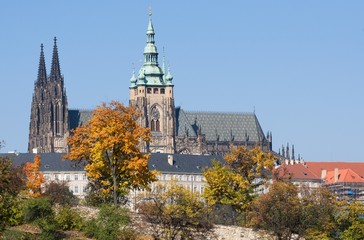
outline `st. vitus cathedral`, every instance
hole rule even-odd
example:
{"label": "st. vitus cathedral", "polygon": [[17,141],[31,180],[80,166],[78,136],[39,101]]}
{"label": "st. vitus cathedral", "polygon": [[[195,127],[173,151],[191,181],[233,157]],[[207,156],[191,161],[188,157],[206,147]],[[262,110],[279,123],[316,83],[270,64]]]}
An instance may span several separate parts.
{"label": "st. vitus cathedral", "polygon": [[[187,111],[174,105],[174,88],[173,79],[170,70],[166,70],[164,62],[160,67],[158,60],[158,53],[154,38],[155,34],[154,28],[150,16],[146,34],[147,41],[144,51],[144,62],[137,75],[133,72],[130,82],[129,92],[130,96],[129,104],[138,108],[143,116],[139,119],[141,126],[150,128],[152,132],[152,142],[143,144],[142,148],[144,152],[180,153],[187,154],[223,154],[229,151],[231,145],[244,145],[250,147],[258,145],[265,151],[272,151],[272,135],[269,131],[265,137],[255,113],[201,112]],[[41,49],[37,81],[35,81],[30,120],[28,152],[68,152],[66,140],[72,130],[83,124],[92,116],[92,111],[72,110],[68,108],[66,92],[64,86],[64,81],[60,68],[56,38],[55,37],[50,76],[47,75],[43,49],[41,45]]]}

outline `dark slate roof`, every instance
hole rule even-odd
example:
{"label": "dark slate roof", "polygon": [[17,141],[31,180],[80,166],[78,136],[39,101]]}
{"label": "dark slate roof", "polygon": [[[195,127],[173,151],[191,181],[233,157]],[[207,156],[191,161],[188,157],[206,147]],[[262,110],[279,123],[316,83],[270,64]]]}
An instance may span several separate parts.
{"label": "dark slate roof", "polygon": [[[223,162],[222,156],[200,155],[173,154],[159,153],[152,153],[148,164],[150,170],[156,170],[163,173],[167,173],[190,174],[201,174],[203,169],[208,168],[212,166],[212,160]],[[173,165],[168,164],[168,155],[173,155]]]}
{"label": "dark slate roof", "polygon": [[190,136],[197,133],[198,127],[201,127],[201,133],[205,135],[207,141],[216,141],[217,135],[220,141],[245,141],[245,135],[249,136],[249,141],[253,141],[258,142],[265,138],[262,129],[256,116],[254,113],[238,113],[216,112],[201,112],[185,111],[180,108],[176,108],[176,121],[180,124],[177,124],[177,136],[185,136],[185,129],[194,130],[194,134],[189,132]]}
{"label": "dark slate roof", "polygon": [[[62,158],[64,154],[60,153],[40,153],[41,163],[41,171],[83,171],[83,165],[69,160],[63,160]],[[8,154],[0,155],[1,156],[6,156],[10,158],[15,166],[20,166],[26,163],[27,162],[33,162],[35,154],[31,153],[20,153],[18,154]]]}
{"label": "dark slate roof", "polygon": [[[150,170],[156,170],[163,173],[193,174],[201,174],[203,168],[212,167],[212,160],[221,161],[222,163],[223,159],[221,156],[199,155],[168,154],[164,153],[152,153],[148,163]],[[41,171],[83,171],[83,166],[72,161],[68,160],[63,160],[64,153],[40,153],[41,163]],[[28,162],[33,162],[35,154],[31,153],[21,153],[19,154],[1,154],[0,156],[8,156],[13,162],[14,166],[19,166]],[[173,155],[173,165],[168,164],[168,155]]]}
{"label": "dark slate roof", "polygon": [[81,110],[73,109],[68,111],[69,112],[70,128],[71,129],[75,129],[80,126],[81,126],[87,122],[92,116],[93,110]]}
{"label": "dark slate roof", "polygon": [[[245,135],[249,136],[249,141],[258,142],[262,141],[265,137],[256,115],[253,113],[238,113],[216,112],[201,112],[185,111],[178,106],[175,111],[176,115],[176,136],[185,136],[187,132],[188,136],[197,136],[198,128],[201,127],[201,133],[205,135],[207,141],[216,141],[217,136],[219,137],[219,141],[245,141]],[[74,129],[86,123],[92,116],[92,110],[69,110],[70,129]]]}

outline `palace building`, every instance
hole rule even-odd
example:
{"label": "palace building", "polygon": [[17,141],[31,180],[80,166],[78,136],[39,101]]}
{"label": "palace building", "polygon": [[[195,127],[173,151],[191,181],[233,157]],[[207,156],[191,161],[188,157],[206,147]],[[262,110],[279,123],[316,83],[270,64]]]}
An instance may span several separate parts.
{"label": "palace building", "polygon": [[[258,145],[265,151],[272,151],[272,136],[270,132],[265,136],[255,113],[203,112],[194,112],[185,110],[180,107],[175,107],[174,98],[174,84],[171,72],[165,68],[165,64],[159,65],[157,48],[155,44],[155,32],[150,15],[146,34],[147,40],[144,50],[144,62],[137,75],[133,72],[130,82],[129,92],[130,96],[129,104],[138,108],[143,116],[139,119],[141,126],[150,128],[152,132],[152,142],[142,144],[143,152],[149,152],[172,153],[221,155],[229,151],[231,145],[244,145],[250,147]],[[71,130],[87,122],[92,117],[92,111],[85,111],[73,109],[68,109],[67,99],[63,75],[61,74],[58,53],[57,40],[55,37],[50,75],[47,75],[43,49],[42,44],[39,63],[38,77],[34,85],[34,92],[32,102],[30,121],[28,151],[40,153],[53,152],[68,152],[66,140]]]}

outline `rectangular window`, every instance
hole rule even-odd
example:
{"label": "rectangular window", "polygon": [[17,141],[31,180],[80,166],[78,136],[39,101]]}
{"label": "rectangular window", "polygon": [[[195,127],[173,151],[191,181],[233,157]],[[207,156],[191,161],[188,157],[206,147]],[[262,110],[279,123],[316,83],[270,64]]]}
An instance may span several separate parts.
{"label": "rectangular window", "polygon": [[151,90],[152,92],[151,88],[147,88],[147,93],[150,94],[151,94]]}
{"label": "rectangular window", "polygon": [[74,186],[74,193],[78,193],[78,186]]}
{"label": "rectangular window", "polygon": [[158,94],[158,88],[154,88],[153,91],[154,94]]}
{"label": "rectangular window", "polygon": [[44,177],[46,181],[49,180],[50,180],[50,178],[48,174],[44,175]]}
{"label": "rectangular window", "polygon": [[87,178],[85,174],[83,174],[83,180],[87,180]]}
{"label": "rectangular window", "polygon": [[160,89],[160,94],[165,94],[165,89],[163,88]]}
{"label": "rectangular window", "polygon": [[55,174],[55,180],[59,180],[59,175],[57,174]]}
{"label": "rectangular window", "polygon": [[87,186],[85,184],[83,187],[83,191],[85,194],[87,190]]}
{"label": "rectangular window", "polygon": [[76,173],[74,176],[74,180],[78,180],[78,175]]}
{"label": "rectangular window", "polygon": [[70,179],[70,175],[68,173],[65,178],[68,182]]}

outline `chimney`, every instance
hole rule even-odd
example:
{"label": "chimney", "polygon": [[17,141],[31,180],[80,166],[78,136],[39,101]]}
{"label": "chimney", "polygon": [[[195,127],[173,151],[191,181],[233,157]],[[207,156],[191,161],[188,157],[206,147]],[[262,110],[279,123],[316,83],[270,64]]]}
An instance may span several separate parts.
{"label": "chimney", "polygon": [[172,166],[174,161],[173,160],[173,155],[168,155],[168,161],[169,165],[171,165]]}
{"label": "chimney", "polygon": [[324,180],[325,179],[327,174],[327,170],[326,169],[322,169],[321,172],[321,179]]}
{"label": "chimney", "polygon": [[334,182],[336,183],[338,180],[339,174],[339,170],[340,169],[336,168],[334,170]]}

